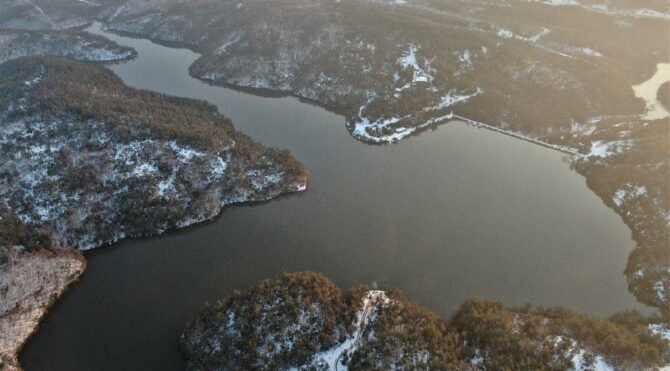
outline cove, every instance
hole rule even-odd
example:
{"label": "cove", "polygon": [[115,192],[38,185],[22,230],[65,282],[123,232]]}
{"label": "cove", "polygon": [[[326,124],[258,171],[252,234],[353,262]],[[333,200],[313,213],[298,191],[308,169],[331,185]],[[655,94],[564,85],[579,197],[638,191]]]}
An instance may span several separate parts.
{"label": "cove", "polygon": [[87,253],[88,271],[51,310],[19,358],[26,370],[62,369],[73,370],[180,370],[184,365],[176,341],[187,319],[209,302],[287,271],[310,270],[323,272],[343,289],[362,283],[399,287],[412,299],[447,317],[465,299],[476,296],[504,301],[505,305],[559,305],[605,317],[619,310],[642,308],[627,290],[623,270],[634,243],[623,221],[587,188],[584,178],[570,170],[565,154],[501,134],[452,122],[393,145],[371,146],[355,140],[346,130],[343,117],[290,97],[266,98],[206,84],[189,76],[187,68],[199,55],[185,49],[166,48],[148,41],[107,34],[95,26],[89,31],[104,35],[117,42],[135,48],[140,55],[134,61],[109,67],[130,86],[210,101],[242,131],[261,143],[290,150],[310,170],[309,190],[266,203],[229,207],[216,220],[154,238],[128,240]]}

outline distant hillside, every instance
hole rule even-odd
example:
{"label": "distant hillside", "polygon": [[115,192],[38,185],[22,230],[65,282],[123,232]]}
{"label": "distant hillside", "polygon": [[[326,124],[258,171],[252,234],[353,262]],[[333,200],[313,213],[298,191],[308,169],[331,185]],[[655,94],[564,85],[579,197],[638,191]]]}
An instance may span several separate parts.
{"label": "distant hillside", "polygon": [[130,48],[121,46],[105,38],[84,32],[70,31],[37,31],[6,29],[0,29],[0,63],[13,59],[31,55],[47,55],[67,57],[83,61],[102,62],[117,62],[127,60],[136,56],[136,51]]}
{"label": "distant hillside", "polygon": [[644,103],[634,96],[631,86],[653,73],[658,62],[667,62],[670,55],[670,10],[664,1],[529,1],[335,0],[220,1],[130,0],[99,15],[110,30],[172,44],[186,45],[203,55],[189,68],[192,76],[215,83],[255,89],[268,89],[304,97],[347,115],[347,129],[357,139],[370,143],[392,143],[453,119],[452,112],[504,131],[550,144],[576,154],[572,159],[573,168],[586,177],[587,185],[626,221],[638,246],[625,268],[631,292],[642,302],[668,313],[670,304],[670,189],[666,174],[670,173],[670,118],[643,120]]}
{"label": "distant hillside", "polygon": [[661,323],[659,318],[646,319],[633,312],[620,313],[605,321],[563,309],[529,308],[506,309],[498,302],[476,299],[464,302],[448,322],[404,297],[398,290],[370,290],[366,287],[353,288],[344,294],[321,274],[308,272],[286,274],[280,279],[263,281],[256,287],[238,292],[208,307],[188,323],[180,341],[190,370],[232,369],[316,369],[320,370],[349,369],[466,369],[482,370],[503,369],[644,369],[668,363],[670,333],[667,323]]}

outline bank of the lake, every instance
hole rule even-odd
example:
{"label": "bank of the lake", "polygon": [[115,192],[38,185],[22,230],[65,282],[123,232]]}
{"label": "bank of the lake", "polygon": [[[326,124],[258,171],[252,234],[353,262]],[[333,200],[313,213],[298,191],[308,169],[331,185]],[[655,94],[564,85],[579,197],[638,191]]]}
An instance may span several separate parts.
{"label": "bank of the lake", "polygon": [[198,56],[189,50],[162,47],[146,41],[105,34],[113,40],[138,50],[138,59],[111,67],[128,85],[210,101],[235,123],[237,128],[264,144],[289,149],[310,171],[310,190],[259,205],[232,207],[214,221],[156,238],[127,241],[87,254],[89,269],[80,282],[54,307],[20,357],[25,369],[181,369],[185,365],[177,349],[177,337],[187,319],[201,308],[202,304],[286,271],[314,270],[324,272],[341,288],[367,282],[398,287],[418,302],[446,316],[466,299],[475,296],[501,300],[507,305],[531,304],[558,305],[603,316],[625,309],[642,308],[627,291],[623,271],[629,253],[635,246],[623,221],[586,187],[583,177],[570,170],[565,154],[487,130],[454,122],[390,146],[370,146],[353,139],[345,128],[343,117],[292,98],[264,98],[209,85],[189,77],[187,68]]}

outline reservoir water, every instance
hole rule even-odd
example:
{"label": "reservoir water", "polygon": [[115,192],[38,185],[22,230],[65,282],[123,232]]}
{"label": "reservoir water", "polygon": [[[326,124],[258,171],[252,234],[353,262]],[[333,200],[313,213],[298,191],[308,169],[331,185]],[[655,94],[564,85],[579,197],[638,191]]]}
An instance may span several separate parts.
{"label": "reservoir water", "polygon": [[346,130],[343,117],[291,97],[266,98],[208,85],[188,76],[187,68],[198,56],[189,50],[163,47],[147,41],[107,34],[95,26],[90,30],[138,50],[138,59],[109,67],[130,86],[210,101],[235,122],[235,126],[263,144],[289,149],[310,170],[309,190],[265,203],[227,208],[216,220],[154,238],[125,241],[87,253],[88,271],[51,310],[20,356],[26,370],[62,369],[67,370],[177,370],[185,367],[178,349],[178,336],[186,320],[207,303],[285,271],[320,270],[343,289],[362,283],[400,287],[409,298],[447,316],[465,299],[476,296],[501,300],[507,305],[560,305],[604,317],[624,309],[642,308],[627,290],[623,272],[629,252],[634,248],[629,231],[621,219],[587,188],[584,178],[571,170],[564,154],[500,134],[454,122],[393,145],[371,146],[355,140]]}

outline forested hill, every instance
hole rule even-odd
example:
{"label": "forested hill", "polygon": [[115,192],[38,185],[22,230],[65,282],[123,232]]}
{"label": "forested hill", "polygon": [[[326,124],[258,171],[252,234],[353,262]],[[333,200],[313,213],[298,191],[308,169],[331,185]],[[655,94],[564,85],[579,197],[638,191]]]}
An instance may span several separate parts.
{"label": "forested hill", "polygon": [[21,221],[51,234],[54,244],[85,249],[116,241],[126,236],[146,236],[213,218],[224,205],[235,202],[265,200],[283,193],[303,189],[306,183],[306,171],[288,152],[263,147],[235,130],[230,121],[218,113],[214,107],[204,102],[171,97],[147,91],[128,88],[113,73],[100,67],[53,57],[29,57],[7,62],[0,66],[0,169],[0,201],[11,209]]}
{"label": "forested hill", "polygon": [[306,169],[286,151],[264,147],[234,129],[232,123],[209,104],[130,88],[111,72],[99,66],[56,57],[24,57],[0,64],[0,370],[18,368],[17,353],[38,324],[47,309],[84,270],[86,263],[81,254],[72,249],[90,249],[128,237],[154,235],[213,218],[227,205],[236,202],[264,201],[285,193],[304,190],[307,182]]}
{"label": "forested hill", "polygon": [[670,331],[660,318],[645,318],[634,312],[618,313],[606,321],[560,308],[504,308],[499,302],[475,299],[464,302],[449,321],[410,301],[397,290],[374,290],[361,286],[343,293],[323,275],[311,272],[284,274],[282,279],[266,280],[247,290],[237,292],[207,307],[189,322],[181,338],[181,347],[191,370],[231,369],[315,369],[324,370],[347,369],[461,369],[484,370],[511,369],[517,370],[564,369],[632,370],[653,368],[668,363]]}
{"label": "forested hill", "polygon": [[96,62],[118,62],[127,60],[136,56],[136,52],[131,48],[120,46],[108,39],[81,31],[68,30],[64,31],[56,31],[4,29],[0,29],[0,63],[8,60],[31,55],[47,55],[67,57],[78,60]]}

